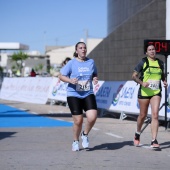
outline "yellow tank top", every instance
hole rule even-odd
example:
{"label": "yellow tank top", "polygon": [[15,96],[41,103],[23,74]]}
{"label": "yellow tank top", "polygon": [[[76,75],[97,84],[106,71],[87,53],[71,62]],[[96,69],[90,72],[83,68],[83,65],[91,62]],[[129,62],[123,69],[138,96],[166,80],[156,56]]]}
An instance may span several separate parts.
{"label": "yellow tank top", "polygon": [[[159,65],[158,60],[153,61],[148,59],[149,63],[149,66],[144,73],[143,83],[144,82],[149,82],[149,88],[141,87],[141,95],[144,96],[152,96],[157,94],[160,93],[161,89],[161,79],[162,71]],[[145,61],[143,68],[145,68],[146,67],[146,63]]]}

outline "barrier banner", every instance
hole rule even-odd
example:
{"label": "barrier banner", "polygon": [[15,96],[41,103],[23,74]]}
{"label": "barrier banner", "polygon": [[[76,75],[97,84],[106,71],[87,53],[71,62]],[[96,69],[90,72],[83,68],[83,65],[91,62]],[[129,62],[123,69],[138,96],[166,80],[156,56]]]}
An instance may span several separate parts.
{"label": "barrier banner", "polygon": [[[50,99],[66,102],[67,96],[67,87],[68,83],[64,83],[57,78],[47,77],[29,77],[25,78],[4,78],[1,88],[0,95],[1,99],[17,101],[32,103],[42,104],[46,104],[47,100]],[[121,113],[121,112],[138,115],[139,113],[139,105],[137,97],[139,86],[133,81],[100,81],[95,85],[93,85],[93,90],[96,97],[97,107],[101,109],[105,109],[111,112],[116,112]],[[162,83],[162,97],[160,105],[161,108],[159,112],[159,116],[165,117],[165,89]],[[167,100],[170,105],[170,85],[167,90]],[[166,105],[167,109],[167,117],[170,118],[170,107]],[[151,109],[149,105],[148,114],[151,114]],[[170,84],[170,82],[167,83]]]}
{"label": "barrier banner", "polygon": [[127,113],[139,113],[139,106],[137,100],[137,94],[139,86],[134,82],[132,81],[127,81],[124,85],[119,87],[119,89],[117,89],[117,93],[115,93],[110,107],[109,110],[112,111],[120,112],[123,111]]}
{"label": "barrier banner", "polygon": [[[109,109],[109,111],[118,112],[123,112],[131,114],[139,114],[139,105],[137,96],[139,87],[134,81],[127,81],[123,87],[119,90],[118,89],[118,93],[114,95],[114,98]],[[165,103],[165,90],[162,83],[162,96],[161,100],[160,107]],[[159,116],[165,117],[165,107],[164,105],[159,112]],[[166,106],[167,108],[167,117],[170,117],[170,107],[168,106]],[[151,114],[151,108],[149,104],[148,113],[150,116]],[[170,92],[170,88],[168,88],[168,96]]]}
{"label": "barrier banner", "polygon": [[51,85],[49,89],[48,98],[51,99],[55,100],[60,101],[66,102],[67,100],[67,85],[69,84],[61,81],[60,80],[59,78],[53,78]]}
{"label": "barrier banner", "polygon": [[32,103],[45,104],[47,104],[46,103],[48,99],[48,95],[50,84],[51,86],[52,78],[50,77],[46,78],[38,77],[29,77],[25,78],[4,78],[1,89],[0,96],[1,99],[17,101]]}
{"label": "barrier banner", "polygon": [[99,81],[97,85],[94,85],[93,89],[96,96],[97,107],[100,108],[108,110],[111,104],[113,99],[113,95],[117,93],[117,92],[120,88],[121,87],[125,84],[125,81],[119,81],[115,82],[111,81]]}
{"label": "barrier banner", "polygon": [[[165,104],[164,106],[165,102],[168,102],[169,101],[170,91],[170,85],[169,87],[168,85],[167,93],[167,101],[166,101],[165,100],[165,88],[163,86],[163,82],[162,85],[162,97],[160,105],[160,107],[162,107],[159,112],[159,116],[163,116],[164,118],[165,114]],[[166,106],[167,108],[167,117],[170,118],[170,105]],[[168,83],[169,86],[170,83],[169,81]]]}

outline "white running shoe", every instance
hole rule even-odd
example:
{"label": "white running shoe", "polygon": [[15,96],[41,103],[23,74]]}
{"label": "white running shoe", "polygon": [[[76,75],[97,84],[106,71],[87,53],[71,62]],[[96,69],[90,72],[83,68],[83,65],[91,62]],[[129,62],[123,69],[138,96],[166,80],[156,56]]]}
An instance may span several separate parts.
{"label": "white running shoe", "polygon": [[72,151],[79,151],[79,142],[78,141],[74,141],[72,145]]}
{"label": "white running shoe", "polygon": [[83,132],[81,135],[82,140],[82,144],[83,148],[88,148],[89,146],[89,140],[87,135],[83,135]]}

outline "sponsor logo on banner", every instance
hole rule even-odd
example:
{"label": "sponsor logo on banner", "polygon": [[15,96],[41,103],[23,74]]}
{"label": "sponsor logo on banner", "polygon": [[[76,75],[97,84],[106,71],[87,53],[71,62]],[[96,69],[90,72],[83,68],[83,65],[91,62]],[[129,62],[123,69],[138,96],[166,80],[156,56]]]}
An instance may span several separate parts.
{"label": "sponsor logo on banner", "polygon": [[53,86],[52,91],[52,95],[54,96],[58,96],[58,95],[62,96],[66,96],[66,92],[68,83],[63,82],[58,79],[56,85]]}
{"label": "sponsor logo on banner", "polygon": [[60,80],[59,78],[55,86],[53,86],[52,93],[53,96],[56,96],[58,90],[60,85]]}
{"label": "sponsor logo on banner", "polygon": [[96,97],[96,99],[97,107],[100,108],[108,109],[109,106],[110,108],[112,98],[112,94],[113,86],[112,82],[101,81],[97,81],[99,82],[95,85],[93,85],[93,91]]}
{"label": "sponsor logo on banner", "polygon": [[94,85],[93,91],[95,95],[96,95],[96,94],[100,87],[100,86],[99,82],[98,84]]}
{"label": "sponsor logo on banner", "polygon": [[114,98],[112,103],[114,107],[115,106],[118,105],[116,104],[127,106],[131,106],[131,102],[135,91],[135,88],[134,87],[122,86],[122,87],[120,86],[117,92],[117,93]]}
{"label": "sponsor logo on banner", "polygon": [[113,101],[112,102],[113,106],[116,106],[118,102],[120,97],[120,93],[119,93],[123,86],[123,84],[121,84],[118,88],[116,93],[113,94]]}
{"label": "sponsor logo on banner", "polygon": [[110,91],[111,91],[111,87],[106,86],[104,87],[102,86],[98,91],[96,94],[97,97],[109,97]]}

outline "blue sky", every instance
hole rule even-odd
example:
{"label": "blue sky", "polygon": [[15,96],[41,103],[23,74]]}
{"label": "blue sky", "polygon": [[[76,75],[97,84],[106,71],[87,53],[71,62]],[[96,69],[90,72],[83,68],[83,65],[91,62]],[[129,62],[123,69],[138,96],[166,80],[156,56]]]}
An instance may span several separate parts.
{"label": "blue sky", "polygon": [[30,50],[35,50],[39,51],[43,53],[45,45],[74,45],[82,38],[86,38],[86,30],[88,30],[88,36],[91,38],[102,38],[106,37],[107,33],[107,0],[48,0],[0,0],[0,13],[1,19],[0,34],[0,42],[19,42],[30,46]]}

